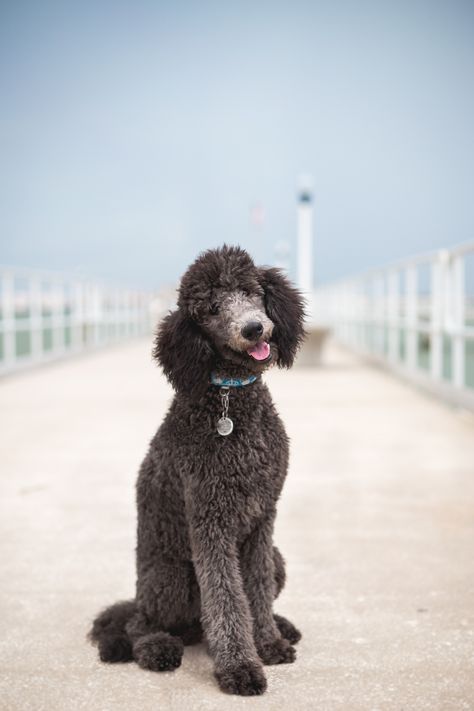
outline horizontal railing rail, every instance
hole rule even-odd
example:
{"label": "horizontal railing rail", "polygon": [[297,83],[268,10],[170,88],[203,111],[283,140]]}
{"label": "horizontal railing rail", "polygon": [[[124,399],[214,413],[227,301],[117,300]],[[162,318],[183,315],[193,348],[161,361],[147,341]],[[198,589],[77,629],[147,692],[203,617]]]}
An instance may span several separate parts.
{"label": "horizontal railing rail", "polygon": [[459,246],[413,257],[382,268],[374,269],[362,275],[321,286],[315,290],[312,300],[312,317],[315,324],[328,326],[340,342],[390,367],[411,380],[449,398],[452,402],[474,409],[474,241]]}
{"label": "horizontal railing rail", "polygon": [[71,278],[63,275],[32,270],[0,267],[0,375],[87,350],[103,346],[150,332],[154,314],[157,310],[157,295],[150,291],[113,288],[89,281]]}

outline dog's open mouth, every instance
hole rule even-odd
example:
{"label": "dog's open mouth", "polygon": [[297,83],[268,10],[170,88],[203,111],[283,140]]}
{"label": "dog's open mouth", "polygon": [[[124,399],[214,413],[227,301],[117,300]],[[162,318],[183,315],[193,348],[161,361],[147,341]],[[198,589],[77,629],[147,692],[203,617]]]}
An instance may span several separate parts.
{"label": "dog's open mouth", "polygon": [[247,350],[248,355],[249,355],[254,359],[258,361],[264,361],[268,359],[270,355],[270,344],[264,341],[261,341]]}

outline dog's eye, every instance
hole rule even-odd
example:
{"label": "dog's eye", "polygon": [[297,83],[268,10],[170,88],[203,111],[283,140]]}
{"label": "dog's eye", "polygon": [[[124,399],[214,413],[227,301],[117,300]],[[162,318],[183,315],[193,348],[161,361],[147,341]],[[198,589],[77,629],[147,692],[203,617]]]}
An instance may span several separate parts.
{"label": "dog's eye", "polygon": [[219,311],[219,305],[216,303],[212,303],[209,307],[209,313],[213,315],[216,315]]}

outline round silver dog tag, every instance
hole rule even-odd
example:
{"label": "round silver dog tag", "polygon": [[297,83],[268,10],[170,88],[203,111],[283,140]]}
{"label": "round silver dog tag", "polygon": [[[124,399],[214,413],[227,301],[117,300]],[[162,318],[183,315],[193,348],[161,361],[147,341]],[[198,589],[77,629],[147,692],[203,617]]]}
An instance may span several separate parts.
{"label": "round silver dog tag", "polygon": [[229,435],[233,430],[233,421],[228,417],[221,417],[217,423],[217,431],[220,435],[225,436]]}

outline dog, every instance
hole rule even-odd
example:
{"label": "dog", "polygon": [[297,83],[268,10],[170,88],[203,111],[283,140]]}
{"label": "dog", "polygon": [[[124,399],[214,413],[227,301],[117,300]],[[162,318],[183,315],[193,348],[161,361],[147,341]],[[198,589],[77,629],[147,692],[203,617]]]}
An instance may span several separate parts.
{"label": "dog", "polygon": [[96,617],[89,635],[104,662],[136,661],[141,668],[156,671],[170,671],[180,666],[184,645],[206,640],[220,688],[229,694],[260,695],[267,689],[263,665],[293,662],[300,633],[291,622],[273,613],[273,603],[285,583],[285,562],[272,541],[276,506],[288,470],[288,437],[262,377],[271,364],[289,369],[304,338],[304,299],[278,268],[257,268],[248,253],[239,247],[225,246],[202,253],[182,277],[176,309],[165,317],[157,332],[153,353],[176,392],[165,419],[155,435],[139,471],[136,494],[138,517],[136,558],[137,576],[135,600],[113,604]]}

